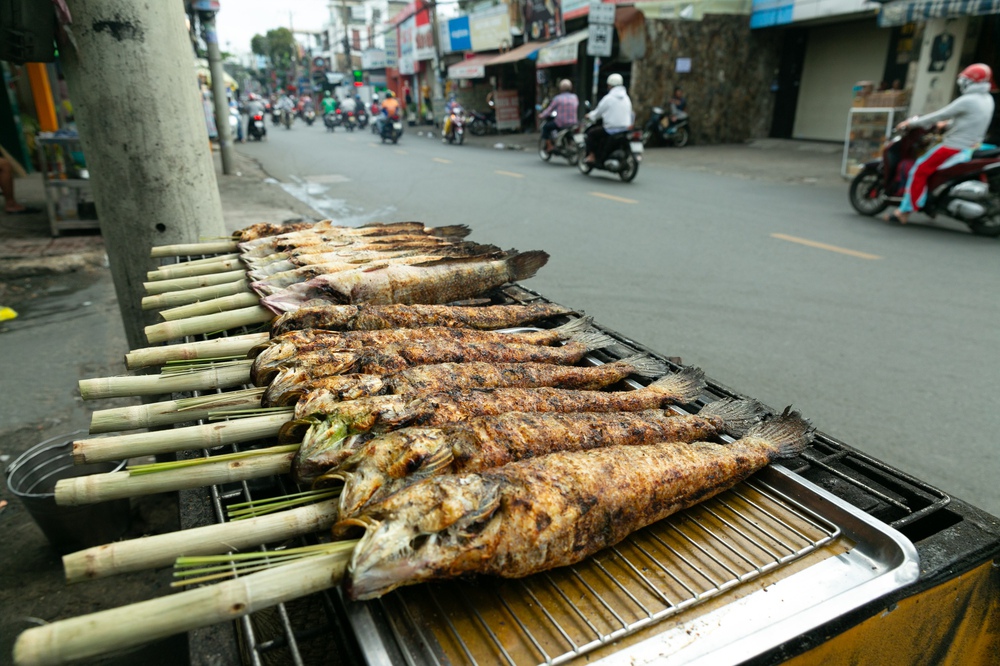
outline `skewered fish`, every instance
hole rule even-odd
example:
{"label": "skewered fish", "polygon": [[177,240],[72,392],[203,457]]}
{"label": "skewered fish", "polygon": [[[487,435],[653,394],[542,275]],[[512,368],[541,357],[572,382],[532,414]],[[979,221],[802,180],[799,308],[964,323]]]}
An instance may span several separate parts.
{"label": "skewered fish", "polygon": [[694,401],[705,386],[704,373],[698,368],[687,368],[679,373],[668,375],[641,389],[615,392],[595,391],[574,391],[549,388],[519,389],[458,390],[414,399],[409,396],[379,396],[334,404],[322,418],[313,417],[289,422],[283,426],[280,435],[286,441],[294,439],[304,426],[308,426],[293,464],[293,471],[299,480],[311,480],[339,464],[369,439],[368,432],[380,433],[410,425],[442,425],[480,416],[497,415],[510,412],[598,412],[639,411]]}
{"label": "skewered fish", "polygon": [[576,451],[615,445],[644,445],[665,442],[693,442],[724,434],[739,437],[764,417],[764,407],[755,401],[725,399],[708,404],[696,415],[679,415],[659,409],[633,413],[511,413],[436,427],[408,427],[373,438],[340,465],[318,478],[316,484],[332,481],[344,481],[340,499],[340,515],[345,518],[355,514],[367,501],[375,502],[420,479],[441,474],[463,474],[483,471],[517,461],[558,451]]}
{"label": "skewered fish", "polygon": [[775,459],[797,455],[811,439],[813,428],[795,412],[756,426],[735,443],[665,443],[641,446],[615,446],[579,452],[554,453],[476,474],[436,476],[414,484],[365,509],[360,516],[339,523],[333,530],[340,536],[359,526],[366,531],[353,552],[344,584],[351,599],[372,599],[400,586],[473,574],[485,574],[515,578],[574,563],[617,543],[631,533],[734,486]]}
{"label": "skewered fish", "polygon": [[239,246],[242,252],[248,256],[259,257],[297,247],[341,240],[355,240],[365,237],[414,236],[421,235],[456,240],[463,238],[472,231],[465,225],[456,225],[434,228],[429,228],[418,222],[408,222],[384,224],[375,223],[358,227],[338,226],[327,220],[306,228],[269,236],[265,236],[241,242]]}

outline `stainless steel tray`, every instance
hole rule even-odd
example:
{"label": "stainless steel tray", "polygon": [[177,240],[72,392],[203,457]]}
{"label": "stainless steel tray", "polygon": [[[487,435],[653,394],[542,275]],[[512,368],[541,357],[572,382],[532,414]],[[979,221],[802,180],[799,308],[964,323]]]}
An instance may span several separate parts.
{"label": "stainless steel tray", "polygon": [[[673,571],[637,568],[634,547],[607,549],[586,562],[588,568],[567,567],[519,581],[489,581],[408,587],[375,602],[349,605],[348,614],[363,652],[371,663],[441,664],[569,664],[588,653],[588,663],[736,664],[917,579],[918,559],[914,546],[899,533],[780,466],[771,466],[737,488],[734,500],[722,498],[722,508],[710,503],[688,511],[708,511],[692,520],[682,514],[666,520],[689,524],[699,534],[692,540],[674,525],[667,527],[691,543],[691,553],[667,552]],[[785,536],[774,542],[774,526],[763,525],[769,548],[746,537],[748,528],[726,518],[731,503],[751,502],[757,491],[791,509],[805,529],[777,527]],[[701,523],[707,521],[735,529],[735,536],[716,536]],[[753,531],[761,516],[771,516],[767,506],[757,507],[747,523]],[[553,607],[569,605],[575,615],[568,624]],[[642,580],[638,589],[619,582],[630,577]],[[691,595],[678,601],[668,588]],[[721,581],[712,571],[728,572],[729,578]],[[651,556],[640,542],[639,559]],[[650,580],[662,572],[666,585]],[[723,545],[714,556],[711,541]]]}

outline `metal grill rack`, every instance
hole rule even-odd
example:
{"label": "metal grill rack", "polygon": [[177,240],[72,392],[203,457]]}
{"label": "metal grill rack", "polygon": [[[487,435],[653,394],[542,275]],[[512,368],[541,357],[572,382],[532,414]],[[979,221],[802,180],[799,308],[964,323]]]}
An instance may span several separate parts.
{"label": "metal grill rack", "polygon": [[[672,616],[808,554],[838,538],[838,528],[760,481],[750,481],[719,497],[651,527],[576,566],[517,581],[499,582],[484,580],[405,588],[374,602],[349,604],[338,590],[329,590],[243,617],[236,624],[242,661],[259,666],[274,664],[357,663],[420,663],[428,658],[437,663],[560,664]],[[208,491],[182,491],[182,528],[225,522],[227,506],[300,491],[287,477],[272,477],[212,487]],[[202,655],[217,654],[232,637],[231,629],[217,627],[190,632],[191,664],[207,663]],[[618,340],[621,347],[589,354],[588,362],[603,363],[641,351],[664,361],[673,371],[681,368],[678,359],[669,359],[607,328],[594,326]],[[849,454],[833,460],[826,448],[811,447],[806,465],[833,467],[856,452],[820,434],[818,443]],[[494,303],[548,302],[541,295],[516,285],[497,293]],[[911,514],[932,510],[948,497],[920,482],[915,482],[932,501],[909,511],[906,497],[893,497],[892,506],[901,506]],[[745,397],[711,381],[697,407],[720,397]],[[258,442],[177,455],[192,458],[249,450]],[[261,546],[260,551],[317,543],[317,534],[286,543]],[[378,642],[384,651],[376,656],[359,644],[359,632]],[[388,628],[372,620],[369,603],[390,619]],[[904,476],[886,467],[890,480]],[[850,476],[850,481],[867,488],[865,481]],[[229,331],[231,335],[253,332],[245,329]],[[566,612],[566,619],[556,620],[559,609]],[[628,380],[627,384],[637,389],[641,384]]]}

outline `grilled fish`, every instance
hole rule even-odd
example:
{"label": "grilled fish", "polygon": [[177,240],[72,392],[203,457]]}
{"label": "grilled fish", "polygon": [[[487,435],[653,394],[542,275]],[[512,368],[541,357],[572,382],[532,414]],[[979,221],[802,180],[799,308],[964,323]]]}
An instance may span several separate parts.
{"label": "grilled fish", "polygon": [[444,474],[464,474],[483,471],[517,461],[558,451],[574,451],[617,445],[644,445],[665,442],[693,442],[724,434],[739,437],[764,417],[764,407],[755,401],[725,399],[708,404],[696,415],[681,416],[662,410],[651,410],[635,413],[513,413],[471,419],[465,422],[436,427],[409,427],[374,437],[340,465],[319,477],[314,485],[323,485],[332,481],[343,481],[339,515],[345,518],[355,514],[367,501],[375,502],[422,478]]}
{"label": "grilled fish", "polygon": [[666,364],[644,354],[638,354],[621,360],[592,367],[566,366],[537,363],[450,363],[416,366],[386,377],[360,374],[336,375],[301,381],[301,372],[295,368],[281,369],[262,395],[263,407],[292,405],[307,393],[314,393],[313,400],[326,403],[384,394],[404,394],[433,393],[462,388],[526,388],[549,387],[583,390],[595,390],[608,387],[632,375],[648,378],[660,377],[668,371]]}
{"label": "grilled fish", "polygon": [[303,308],[284,314],[276,320],[271,329],[272,336],[277,336],[292,330],[311,329],[340,330],[369,330],[389,328],[414,328],[428,326],[442,326],[491,330],[520,326],[553,316],[569,314],[573,311],[554,304],[537,303],[526,305],[499,305],[472,307],[441,305],[333,305]]}
{"label": "grilled fish", "polygon": [[315,414],[310,418],[291,421],[283,426],[279,436],[286,442],[296,439],[299,432],[306,427],[301,446],[293,463],[293,472],[300,481],[311,480],[339,464],[358,449],[369,437],[368,432],[380,433],[410,425],[442,425],[480,416],[498,415],[510,412],[600,412],[639,411],[694,401],[705,386],[704,373],[698,368],[687,368],[681,372],[664,377],[642,389],[616,392],[563,390],[550,388],[520,389],[457,390],[413,399],[408,396],[379,396],[334,404],[329,412],[318,418]]}
{"label": "grilled fish", "polygon": [[434,228],[429,228],[418,222],[407,222],[383,224],[374,223],[357,227],[338,226],[327,220],[306,228],[248,240],[239,244],[242,253],[252,257],[260,257],[280,250],[278,248],[292,249],[297,245],[305,245],[331,241],[407,235],[412,236],[416,235],[431,236],[454,240],[462,239],[472,231],[465,225],[456,225]]}
{"label": "grilled fish", "polygon": [[233,235],[233,239],[239,242],[244,243],[259,239],[296,231],[306,230],[313,227],[315,223],[311,222],[299,222],[280,224],[260,223],[251,225],[241,230],[236,231]]}
{"label": "grilled fish", "polygon": [[419,266],[389,266],[371,271],[361,270],[345,271],[319,277],[301,284],[294,285],[276,294],[262,298],[261,303],[278,314],[296,309],[306,303],[317,300],[343,304],[371,303],[376,304],[441,304],[475,297],[505,283],[531,278],[547,261],[549,255],[541,250],[513,254],[502,259],[482,260],[477,258],[459,259],[447,259]]}
{"label": "grilled fish", "polygon": [[[489,342],[467,343],[457,340],[438,340],[422,342],[402,342],[389,344],[377,349],[344,350],[340,349],[327,349],[304,353],[296,359],[297,366],[308,370],[303,377],[353,373],[390,375],[413,366],[453,362],[532,362],[562,364],[566,365],[578,362],[586,352],[614,345],[615,341],[604,333],[584,332],[574,336],[562,346],[554,347],[513,342]],[[278,371],[275,367],[260,370],[251,365],[251,380],[260,387],[271,382]]]}
{"label": "grilled fish", "polygon": [[735,443],[667,443],[639,446],[615,446],[584,451],[549,454],[476,474],[448,475],[425,479],[365,508],[361,515],[336,524],[334,534],[340,536],[362,528],[366,531],[353,552],[344,584],[351,599],[372,599],[403,585],[476,574],[516,578],[575,563],[621,541],[631,533],[730,488],[776,459],[797,455],[811,441],[813,428],[796,413],[787,414],[756,426]]}

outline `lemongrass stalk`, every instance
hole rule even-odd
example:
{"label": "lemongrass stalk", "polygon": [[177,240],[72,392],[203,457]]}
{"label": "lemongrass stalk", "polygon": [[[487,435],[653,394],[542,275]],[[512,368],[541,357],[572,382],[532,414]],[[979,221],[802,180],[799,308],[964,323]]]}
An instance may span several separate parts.
{"label": "lemongrass stalk", "polygon": [[294,498],[262,506],[255,506],[237,510],[227,510],[227,517],[232,521],[240,521],[290,509],[296,507],[310,504],[339,496],[341,492],[340,488],[320,491],[313,495]]}
{"label": "lemongrass stalk", "polygon": [[[182,571],[175,571],[174,577],[184,579],[172,582],[170,587],[181,587],[205,583],[236,576],[245,576],[251,573],[277,567],[293,561],[333,554],[350,555],[359,540],[348,540],[308,547],[246,554],[252,558],[245,560],[221,556],[217,558],[179,558],[174,568],[184,567]],[[215,559],[221,564],[191,568],[195,564],[180,564],[185,560],[196,561],[202,559]]]}
{"label": "lemongrass stalk", "polygon": [[234,387],[249,383],[251,361],[243,361],[236,364],[229,364],[219,367],[211,367],[192,372],[171,374],[110,377],[79,380],[80,395],[84,400],[118,397],[164,395],[172,393]]}
{"label": "lemongrass stalk", "polygon": [[235,509],[240,509],[248,507],[257,507],[286,501],[294,498],[305,497],[311,497],[329,492],[326,488],[325,489],[310,490],[278,496],[263,498],[244,502],[229,504],[228,509],[229,513],[233,513]]}
{"label": "lemongrass stalk", "polygon": [[274,414],[205,425],[199,425],[145,433],[140,433],[73,441],[73,458],[78,463],[114,461],[146,455],[153,455],[192,449],[202,449],[276,436],[281,426],[293,418],[291,410]]}
{"label": "lemongrass stalk", "polygon": [[162,310],[159,314],[166,321],[172,321],[210,314],[224,312],[259,305],[260,299],[257,294],[250,292],[242,292],[236,294]]}
{"label": "lemongrass stalk", "polygon": [[219,463],[240,460],[262,456],[275,454],[294,453],[300,448],[300,444],[289,444],[249,450],[215,456],[144,464],[128,465],[126,469],[133,477],[141,475],[153,474],[190,467],[197,467]]}
{"label": "lemongrass stalk", "polygon": [[175,266],[182,265],[189,266],[209,264],[225,260],[240,258],[243,254],[237,252],[226,254],[218,254],[197,259],[187,259],[176,263]]}
{"label": "lemongrass stalk", "polygon": [[173,291],[155,295],[146,296],[141,299],[141,309],[146,310],[152,310],[179,306],[243,292],[250,292],[249,280],[242,279],[221,284],[183,290]]}
{"label": "lemongrass stalk", "polygon": [[259,324],[267,323],[273,320],[276,316],[272,311],[258,305],[230,311],[194,317],[176,321],[170,321],[152,325],[145,328],[146,339],[151,343],[164,342],[169,340],[182,338],[189,335],[196,335],[205,334]]}
{"label": "lemongrass stalk", "polygon": [[265,343],[269,338],[269,333],[254,333],[202,341],[136,349],[125,355],[126,368],[131,369],[161,365],[173,361],[231,357],[235,356],[244,357],[255,346]]}
{"label": "lemongrass stalk", "polygon": [[210,275],[178,278],[167,280],[143,282],[147,295],[155,295],[168,292],[185,290],[234,282],[245,279],[246,275],[245,270],[236,270]]}
{"label": "lemongrass stalk", "polygon": [[259,407],[263,389],[252,389],[247,391],[242,391],[211,396],[212,400],[206,400],[200,408],[184,408],[185,401],[166,401],[143,405],[94,411],[89,432],[94,434],[155,427],[208,419],[210,414],[224,414],[230,412],[238,412],[247,408]]}
{"label": "lemongrass stalk", "polygon": [[14,659],[16,666],[52,666],[132,647],[175,634],[233,619],[287,601],[332,587],[342,579],[350,554],[342,553],[309,558],[214,585],[187,590],[179,593],[28,629],[19,636],[14,647]]}
{"label": "lemongrass stalk", "polygon": [[338,500],[334,499],[258,518],[232,523],[213,524],[191,529],[117,542],[90,548],[63,556],[63,561],[67,583],[162,567],[172,564],[180,556],[214,555],[281,541],[298,536],[327,530],[336,522],[338,514]]}
{"label": "lemongrass stalk", "polygon": [[202,263],[186,263],[164,266],[159,269],[147,272],[147,280],[155,281],[220,273],[231,271],[238,269],[245,271],[246,267],[238,257],[228,259],[218,258],[214,261]]}
{"label": "lemongrass stalk", "polygon": [[281,453],[249,455],[241,459],[216,462],[211,458],[203,458],[203,464],[155,472],[137,473],[126,471],[94,474],[60,480],[55,484],[55,502],[61,506],[74,506],[207,486],[289,473],[295,451]]}
{"label": "lemongrass stalk", "polygon": [[152,247],[150,255],[151,258],[161,258],[179,256],[189,256],[207,254],[231,253],[238,251],[238,243],[234,240],[224,240],[220,239],[191,244],[177,244]]}
{"label": "lemongrass stalk", "polygon": [[198,359],[178,361],[172,361],[164,365],[161,369],[161,375],[165,376],[170,375],[178,375],[196,373],[208,368],[238,367],[246,363],[246,359],[234,358],[216,359]]}

